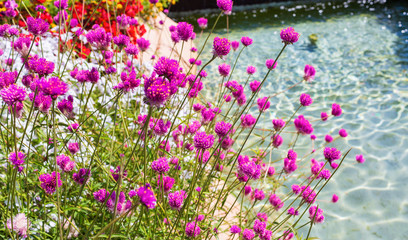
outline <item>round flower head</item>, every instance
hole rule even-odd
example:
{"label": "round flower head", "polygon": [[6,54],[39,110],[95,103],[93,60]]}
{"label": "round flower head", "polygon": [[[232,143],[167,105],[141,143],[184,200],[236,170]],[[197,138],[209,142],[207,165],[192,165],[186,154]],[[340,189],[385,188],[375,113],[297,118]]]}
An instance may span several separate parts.
{"label": "round flower head", "polygon": [[339,135],[342,137],[347,137],[348,135],[346,130],[344,129],[340,129],[339,131]]}
{"label": "round flower head", "polygon": [[258,214],[256,215],[259,220],[265,222],[267,222],[268,218],[267,214],[266,213],[258,212],[260,213],[256,213]]}
{"label": "round flower head", "polygon": [[283,138],[279,135],[275,135],[271,137],[272,141],[272,145],[276,148],[277,148],[282,145],[283,141]]}
{"label": "round flower head", "polygon": [[192,222],[190,222],[186,224],[186,227],[185,232],[188,237],[192,237],[194,238],[198,236],[200,234],[201,230],[197,223],[194,221]]}
{"label": "round flower head", "polygon": [[194,145],[197,149],[201,149],[205,150],[210,148],[213,146],[214,142],[214,136],[209,134],[208,136],[205,132],[198,132],[194,137]]}
{"label": "round flower head", "polygon": [[32,34],[36,36],[41,36],[45,34],[48,31],[49,27],[49,23],[44,20],[40,18],[34,19],[36,18],[29,17],[27,20],[27,30]]}
{"label": "round flower head", "polygon": [[197,21],[198,24],[201,29],[205,29],[207,28],[208,20],[206,18],[200,17],[202,18],[198,18]]}
{"label": "round flower head", "polygon": [[49,74],[53,73],[54,69],[54,63],[46,60],[47,59],[42,58],[38,58],[38,56],[31,58],[28,61],[28,69],[38,74],[40,77],[49,75]]}
{"label": "round flower head", "polygon": [[265,63],[265,64],[268,69],[275,69],[277,65],[273,59],[267,59]]}
{"label": "round flower head", "polygon": [[315,223],[322,223],[324,221],[323,210],[319,208],[316,206],[311,206],[309,209],[309,216],[310,220],[311,220]]}
{"label": "round flower head", "polygon": [[229,75],[231,68],[231,66],[225,63],[221,64],[218,67],[219,74],[224,77],[227,77]]}
{"label": "round flower head", "polygon": [[328,118],[328,114],[325,112],[321,112],[321,117],[322,121],[326,121]]}
{"label": "round flower head", "polygon": [[253,42],[254,41],[250,38],[245,36],[246,37],[242,37],[241,39],[241,43],[245,46],[248,46],[252,44]]}
{"label": "round flower head", "polygon": [[24,164],[26,156],[23,152],[19,152],[16,154],[17,153],[13,152],[11,154],[10,152],[9,158],[8,158],[11,163],[18,169],[18,172],[22,172],[24,168],[24,167],[20,165],[22,165]]}
{"label": "round flower head", "polygon": [[14,0],[8,0],[4,3],[4,7],[8,9],[15,9],[19,6],[18,5]]}
{"label": "round flower head", "polygon": [[333,162],[332,161],[340,159],[341,155],[341,152],[335,148],[333,147],[334,148],[328,147],[327,146],[324,150],[323,154],[324,154],[325,159],[329,161],[329,162]]}
{"label": "round flower head", "polygon": [[300,97],[300,102],[302,106],[310,106],[313,102],[312,98],[310,97],[311,96],[305,93],[302,93]]}
{"label": "round flower head", "polygon": [[56,16],[53,17],[54,22],[58,25],[61,20],[61,24],[63,24],[67,21],[68,17],[68,12],[67,14],[66,10],[62,10],[58,12]]}
{"label": "round flower head", "polygon": [[167,101],[170,96],[170,83],[166,80],[160,77],[157,77],[153,74],[150,78],[148,78],[144,76],[145,81],[144,82],[144,90],[145,96],[149,103],[154,106],[159,106],[163,104]]}
{"label": "round flower head", "polygon": [[256,219],[254,223],[253,229],[255,232],[256,233],[260,235],[264,235],[263,234],[266,229],[266,223],[261,221],[258,219]]}
{"label": "round flower head", "polygon": [[60,173],[52,172],[52,174],[43,174],[39,176],[39,180],[41,183],[40,187],[41,186],[47,194],[52,194],[56,191],[57,183],[59,188],[60,187],[62,186],[62,182],[60,179]]}
{"label": "round flower head", "polygon": [[147,40],[143,38],[140,38],[136,40],[136,42],[140,50],[143,52],[147,50],[149,48],[150,44],[149,40]]}
{"label": "round flower head", "polygon": [[229,15],[231,14],[233,5],[233,1],[231,0],[217,0],[217,5],[224,14]]}
{"label": "round flower head", "polygon": [[75,166],[76,165],[74,161],[71,161],[69,157],[63,154],[58,156],[57,155],[56,161],[57,159],[57,164],[61,169],[61,170],[65,172],[69,172],[73,170]]}
{"label": "round flower head", "polygon": [[313,66],[309,65],[305,65],[304,74],[303,78],[304,78],[305,81],[310,82],[314,79],[315,75],[315,71],[316,72]]}
{"label": "round flower head", "polygon": [[285,125],[285,121],[281,119],[273,119],[272,121],[275,131],[280,131]]}
{"label": "round flower head", "polygon": [[39,89],[40,90],[46,95],[47,95],[51,96],[55,100],[58,96],[63,95],[68,91],[68,84],[64,82],[57,77],[51,77],[48,79],[42,78],[37,81],[37,85]]}
{"label": "round flower head", "polygon": [[216,37],[214,38],[213,47],[213,53],[215,57],[222,57],[227,55],[230,51],[231,45],[228,39],[226,38],[222,38]]}
{"label": "round flower head", "polygon": [[296,159],[285,158],[284,161],[284,168],[283,168],[285,172],[289,174],[293,172],[297,169]]}
{"label": "round flower head", "polygon": [[309,121],[305,119],[303,115],[299,115],[297,119],[294,120],[294,124],[297,130],[300,134],[307,135],[312,133],[313,132],[313,128]]}
{"label": "round flower head", "polygon": [[245,114],[247,115],[242,115],[241,118],[241,126],[244,128],[249,128],[253,126],[256,122],[256,118],[255,118],[250,114]]}
{"label": "round flower head", "polygon": [[[259,236],[260,240],[271,240],[272,238],[273,232],[270,230],[265,230],[263,234]],[[287,238],[285,238],[285,240],[290,240]]]}
{"label": "round flower head", "polygon": [[301,192],[301,187],[299,185],[295,185],[295,184],[291,186],[293,193],[297,195],[298,194]]}
{"label": "round flower head", "polygon": [[269,167],[267,171],[267,175],[270,177],[274,175],[275,171],[275,168],[271,166],[272,167]]}
{"label": "round flower head", "polygon": [[15,103],[24,101],[24,100],[26,96],[26,89],[25,91],[24,87],[20,87],[14,84],[13,84],[8,87],[0,90],[0,94],[4,102],[8,104],[9,106],[13,106]]}
{"label": "round flower head", "polygon": [[179,22],[177,26],[176,25],[176,30],[178,35],[180,39],[180,40],[185,41],[189,41],[187,40],[191,39],[193,32],[193,27],[192,25],[187,23],[188,22]]}
{"label": "round flower head", "polygon": [[72,179],[78,184],[82,185],[86,183],[86,182],[89,178],[91,174],[91,171],[89,169],[85,169],[83,168],[79,170],[78,173],[73,173]]}
{"label": "round flower head", "polygon": [[179,64],[177,60],[170,59],[165,57],[160,57],[160,58],[156,64],[155,63],[154,69],[155,73],[159,76],[162,76],[166,78],[170,81],[176,80],[177,76],[178,78],[179,70]]}
{"label": "round flower head", "polygon": [[243,239],[246,240],[250,240],[254,239],[255,235],[252,229],[245,229],[242,234]]}
{"label": "round flower head", "polygon": [[294,207],[292,207],[288,210],[288,214],[291,215],[295,216],[299,215],[298,209],[297,211]]}
{"label": "round flower head", "polygon": [[333,103],[332,106],[332,110],[331,112],[333,116],[340,116],[342,114],[342,110],[340,106],[341,105],[339,105],[335,103]]}
{"label": "round flower head", "polygon": [[227,135],[227,133],[231,134],[230,128],[232,127],[232,124],[224,122],[218,122],[215,124],[215,128],[214,130],[217,135],[221,138]]}
{"label": "round flower head", "polygon": [[162,157],[157,160],[153,161],[151,165],[152,169],[153,170],[158,173],[161,174],[165,173],[166,172],[170,169],[170,167],[166,158],[164,157]]}
{"label": "round flower head", "polygon": [[252,193],[252,199],[254,199],[258,201],[260,201],[264,199],[265,198],[265,194],[264,193],[261,189],[255,189]]}
{"label": "round flower head", "polygon": [[[6,88],[8,87],[15,82],[18,75],[18,72],[16,71],[12,72],[0,72],[0,89]],[[32,76],[30,75],[27,76],[31,76],[27,78],[33,79],[32,78]],[[24,80],[24,77],[23,78]],[[23,80],[22,81],[23,83]],[[30,83],[31,85],[31,82]]]}
{"label": "round flower head", "polygon": [[235,51],[239,48],[240,43],[237,41],[232,41],[231,44],[232,49]]}
{"label": "round flower head", "polygon": [[12,45],[13,49],[17,51],[23,57],[27,57],[30,48],[31,42],[30,38],[26,37],[19,37],[17,40],[12,43]]}
{"label": "round flower head", "polygon": [[175,182],[175,179],[168,176],[159,176],[158,179],[158,185],[159,189],[163,189],[164,192],[169,192],[173,186]]}
{"label": "round flower head", "polygon": [[356,155],[356,161],[359,163],[364,163],[365,161],[364,157],[362,156],[364,155]]}
{"label": "round flower head", "polygon": [[254,80],[252,83],[251,81],[249,85],[251,90],[253,93],[260,91],[261,82]]}
{"label": "round flower head", "polygon": [[185,192],[182,190],[178,191],[168,194],[169,204],[172,209],[180,210],[183,204],[183,203],[185,196]]}
{"label": "round flower head", "polygon": [[110,194],[109,193],[106,189],[101,189],[93,193],[94,199],[101,203],[104,203],[107,198],[108,198]]}
{"label": "round flower head", "polygon": [[27,231],[31,224],[31,222],[27,220],[27,218],[24,213],[20,213],[13,217],[13,222],[10,217],[7,221],[7,227],[10,231],[12,230],[17,233],[18,233],[19,236],[23,238],[27,238]]}
{"label": "round flower head", "polygon": [[328,143],[332,142],[333,141],[333,137],[330,135],[326,135],[325,137],[325,141]]}
{"label": "round flower head", "polygon": [[114,37],[113,40],[114,44],[115,44],[121,49],[122,49],[127,46],[129,45],[130,39],[128,36],[121,34],[121,35]]}
{"label": "round flower head", "polygon": [[264,112],[268,109],[269,109],[270,105],[270,102],[268,101],[268,97],[263,97],[265,98],[259,98],[257,101],[259,111]]}
{"label": "round flower head", "polygon": [[338,201],[339,197],[335,194],[333,194],[331,202],[332,201],[334,203],[336,203]]}
{"label": "round flower head", "polygon": [[246,71],[249,75],[253,75],[256,71],[256,68],[253,66],[248,66]]}
{"label": "round flower head", "polygon": [[70,24],[71,28],[76,28],[74,27],[78,26],[79,23],[77,19],[73,18],[72,20],[71,18]]}
{"label": "round flower head", "polygon": [[295,32],[295,30],[291,27],[287,27],[289,28],[283,29],[281,30],[280,35],[281,38],[283,43],[288,44],[292,44],[298,41],[299,37],[299,33]]}
{"label": "round flower head", "polygon": [[91,30],[86,34],[86,38],[89,43],[96,48],[100,50],[105,50],[110,46],[112,38],[112,34],[110,32],[106,32],[104,28],[97,26],[97,27],[92,30]]}
{"label": "round flower head", "polygon": [[54,2],[54,6],[57,8],[62,9],[66,9],[68,6],[68,0],[58,0]]}
{"label": "round flower head", "polygon": [[235,225],[234,225],[232,227],[231,225],[230,232],[233,234],[237,234],[238,232],[238,235],[241,231],[241,228],[239,226]]}
{"label": "round flower head", "polygon": [[149,184],[144,185],[146,186],[141,186],[137,191],[137,195],[139,198],[140,202],[144,205],[149,209],[151,209],[155,208],[156,204],[156,199],[152,190]]}

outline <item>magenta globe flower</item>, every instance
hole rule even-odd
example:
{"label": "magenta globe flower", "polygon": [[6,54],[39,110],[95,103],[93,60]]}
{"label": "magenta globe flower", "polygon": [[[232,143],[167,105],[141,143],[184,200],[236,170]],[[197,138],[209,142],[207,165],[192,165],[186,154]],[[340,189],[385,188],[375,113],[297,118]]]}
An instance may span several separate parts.
{"label": "magenta globe flower", "polygon": [[232,49],[235,51],[239,48],[240,43],[237,41],[232,41],[231,44]]}
{"label": "magenta globe flower", "polygon": [[219,57],[221,58],[225,56],[230,52],[231,46],[231,45],[228,39],[226,38],[222,38],[216,37],[214,38],[213,47],[213,53],[215,57]]}
{"label": "magenta globe flower", "polygon": [[364,163],[365,161],[364,157],[362,156],[364,155],[356,155],[356,161],[359,163]]}
{"label": "magenta globe flower", "polygon": [[200,17],[202,18],[198,18],[197,21],[198,24],[201,29],[206,29],[208,24],[208,20],[206,18]]}
{"label": "magenta globe flower", "polygon": [[339,135],[344,138],[345,137],[349,136],[348,135],[346,130],[344,129],[340,129],[339,131]]}
{"label": "magenta globe flower", "polygon": [[331,112],[333,116],[340,116],[342,114],[342,110],[340,106],[341,105],[339,105],[335,103],[333,103],[332,106],[332,110]]}
{"label": "magenta globe flower", "polygon": [[188,22],[181,22],[176,26],[176,30],[180,40],[185,41],[187,41],[192,38],[193,34],[193,27],[192,25],[187,23]]}
{"label": "magenta globe flower", "polygon": [[42,78],[37,81],[37,85],[39,89],[40,90],[46,95],[47,95],[51,96],[54,101],[58,96],[63,95],[68,91],[68,84],[64,82],[60,79],[57,77],[51,77],[48,79]]}
{"label": "magenta globe flower", "polygon": [[0,94],[4,102],[8,104],[9,106],[13,106],[15,103],[24,101],[24,100],[26,96],[26,91],[24,87],[21,87],[14,84],[11,84],[9,87],[1,89],[0,92]]}
{"label": "magenta globe flower", "polygon": [[335,194],[333,194],[332,198],[332,202],[335,203],[338,201],[339,197]]}
{"label": "magenta globe flower", "polygon": [[190,222],[186,224],[186,227],[185,232],[188,237],[192,237],[194,238],[196,237],[200,234],[201,230],[197,223],[194,221],[192,222]]}
{"label": "magenta globe flower", "polygon": [[282,40],[286,45],[288,44],[292,44],[298,41],[300,34],[296,32],[295,31],[292,27],[287,27],[289,28],[283,29],[281,31],[280,36]]}
{"label": "magenta globe flower", "polygon": [[224,77],[227,77],[229,75],[231,68],[231,66],[225,63],[221,64],[218,67],[219,74]]}
{"label": "magenta globe flower", "polygon": [[310,106],[313,102],[312,98],[310,97],[311,96],[305,93],[302,93],[300,97],[300,102],[302,106]]}
{"label": "magenta globe flower", "polygon": [[267,59],[265,63],[265,64],[268,69],[275,69],[277,65],[273,59]]}
{"label": "magenta globe flower", "polygon": [[271,137],[272,141],[272,145],[276,148],[277,148],[282,145],[283,141],[283,138],[279,135],[275,135]]}
{"label": "magenta globe flower", "polygon": [[328,118],[328,114],[325,112],[321,112],[321,119],[322,121],[326,121]]}
{"label": "magenta globe flower", "polygon": [[300,134],[307,135],[312,133],[313,132],[313,128],[309,121],[305,119],[303,115],[299,115],[299,117],[298,118],[294,120],[294,124],[297,130]]}
{"label": "magenta globe flower", "polygon": [[60,173],[52,172],[52,174],[43,174],[39,176],[39,179],[41,183],[41,188],[48,194],[53,194],[56,190],[57,187],[61,187],[62,186],[62,182],[60,179]]}
{"label": "magenta globe flower", "polygon": [[253,42],[254,41],[250,38],[245,36],[241,38],[241,43],[245,46],[250,46]]}
{"label": "magenta globe flower", "polygon": [[139,198],[140,202],[144,205],[149,209],[151,209],[155,208],[157,200],[156,199],[154,193],[151,189],[151,186],[148,184],[144,185],[146,186],[141,186],[137,191],[137,195]]}
{"label": "magenta globe flower", "polygon": [[248,66],[246,71],[249,75],[253,75],[256,71],[256,68],[253,66]]}
{"label": "magenta globe flower", "polygon": [[315,223],[322,223],[324,221],[323,210],[317,207],[317,206],[313,206],[309,208],[309,216],[310,220],[311,220]]}
{"label": "magenta globe flower", "polygon": [[198,132],[194,137],[194,146],[198,149],[204,150],[208,149],[212,147],[214,143],[214,136],[209,134],[207,136],[206,132]]}
{"label": "magenta globe flower", "polygon": [[136,42],[140,50],[140,51],[144,52],[145,51],[149,48],[150,44],[149,40],[147,40],[143,38],[140,38],[136,40]]}
{"label": "magenta globe flower", "polygon": [[229,15],[231,14],[233,5],[233,1],[231,0],[217,0],[217,5],[224,14]]}
{"label": "magenta globe flower", "polygon": [[44,20],[43,20],[40,18],[34,19],[36,18],[29,17],[27,20],[27,30],[32,34],[36,36],[41,36],[45,34],[48,31],[49,27],[49,23]]}
{"label": "magenta globe flower", "polygon": [[169,99],[170,95],[170,83],[166,80],[160,77],[156,77],[154,73],[150,78],[148,78],[144,76],[144,90],[145,96],[149,104],[150,104],[154,106],[160,106],[162,105]]}
{"label": "magenta globe flower", "polygon": [[315,75],[315,71],[316,72],[313,66],[309,65],[306,65],[304,71],[304,75],[303,77],[305,81],[310,82],[314,79]]}

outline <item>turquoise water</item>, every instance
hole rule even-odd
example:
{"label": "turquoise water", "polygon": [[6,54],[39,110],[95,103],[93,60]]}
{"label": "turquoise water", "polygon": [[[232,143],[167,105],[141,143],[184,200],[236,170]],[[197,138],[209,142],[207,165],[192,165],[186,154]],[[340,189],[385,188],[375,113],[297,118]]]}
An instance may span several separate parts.
{"label": "turquoise water", "polygon": [[[349,1],[349,3],[327,1],[323,3],[291,3],[283,5],[258,6],[254,9],[242,9],[230,16],[228,37],[232,40],[238,40],[243,36],[248,36],[254,39],[254,44],[243,52],[232,78],[242,83],[246,80],[245,70],[248,65],[255,65],[258,70],[253,79],[261,81],[266,72],[264,64],[266,58],[275,58],[282,46],[279,36],[280,28],[293,26],[301,35],[299,42],[287,48],[281,57],[276,70],[268,79],[260,94],[262,96],[281,91],[302,79],[304,64],[310,64],[316,67],[316,78],[312,84],[303,84],[272,100],[271,110],[267,112],[258,125],[267,128],[271,127],[271,119],[278,117],[287,119],[298,106],[298,98],[301,92],[307,92],[314,98],[314,104],[301,112],[311,118],[319,118],[321,111],[329,111],[331,104],[337,101],[342,107],[344,113],[341,118],[335,118],[323,123],[315,123],[316,134],[320,144],[327,133],[336,136],[339,129],[344,127],[350,135],[345,142],[339,143],[345,150],[348,145],[354,148],[347,162],[337,174],[336,178],[320,196],[319,206],[325,210],[326,222],[313,228],[311,235],[326,239],[408,239],[408,189],[405,185],[408,181],[408,53],[408,3],[393,2]],[[214,64],[207,69],[209,75],[205,83],[207,88],[215,90],[219,78]],[[178,21],[184,20],[193,23],[197,17],[204,16],[209,18],[209,26],[213,25],[217,13],[200,13],[187,17],[178,17]],[[217,35],[227,36],[225,18],[222,19],[216,30]],[[362,165],[355,164],[354,155],[361,152],[367,161]],[[315,45],[311,44],[307,37],[311,34],[316,34],[319,38]],[[304,136],[297,145],[300,151],[306,151],[301,147],[310,140]],[[336,204],[329,203],[332,193],[339,195],[340,199]],[[211,57],[210,49],[204,53],[203,62]],[[235,59],[236,53],[225,60],[230,63]],[[205,94],[209,97],[214,91],[209,90]],[[252,112],[257,114],[257,109],[253,107]]]}

